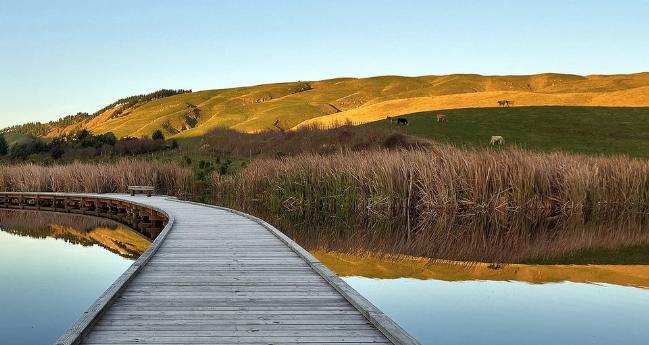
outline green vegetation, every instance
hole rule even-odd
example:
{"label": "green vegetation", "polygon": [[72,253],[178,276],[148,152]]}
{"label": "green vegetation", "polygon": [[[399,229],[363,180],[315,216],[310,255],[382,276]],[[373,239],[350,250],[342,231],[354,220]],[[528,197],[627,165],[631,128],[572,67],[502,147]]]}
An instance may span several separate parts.
{"label": "green vegetation", "polygon": [[8,151],[8,144],[4,136],[0,135],[0,156],[3,156],[7,155]]}
{"label": "green vegetation", "polygon": [[156,130],[152,135],[152,139],[155,140],[165,140],[165,137],[161,130]]}
{"label": "green vegetation", "polygon": [[[649,108],[607,107],[510,107],[508,108],[488,108],[460,109],[417,113],[401,116],[409,120],[409,126],[399,126],[386,120],[367,125],[372,127],[396,129],[407,134],[462,146],[488,147],[491,135],[500,135],[505,138],[506,146],[513,146],[536,151],[563,151],[592,154],[622,154],[638,157],[649,158]],[[448,122],[436,122],[436,114],[448,115]]]}
{"label": "green vegetation", "polygon": [[180,94],[191,93],[193,90],[186,90],[180,89],[176,90],[170,89],[162,89],[151,93],[136,95],[122,98],[118,100],[99,110],[92,115],[93,117],[105,112],[106,111],[118,107],[119,109],[112,115],[117,117],[125,110],[133,107],[139,104],[145,103],[149,101],[159,99],[176,95]]}

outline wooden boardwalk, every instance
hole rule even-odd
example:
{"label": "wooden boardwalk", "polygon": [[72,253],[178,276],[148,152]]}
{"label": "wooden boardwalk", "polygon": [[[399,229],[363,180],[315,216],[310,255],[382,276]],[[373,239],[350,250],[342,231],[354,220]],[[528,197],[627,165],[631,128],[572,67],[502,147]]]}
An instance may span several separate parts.
{"label": "wooden boardwalk", "polygon": [[111,195],[106,197],[151,206],[169,215],[169,223],[147,251],[90,309],[56,344],[281,344],[304,343],[332,344],[347,343],[383,343],[418,344],[413,338],[295,243],[261,220],[234,211],[162,197]]}

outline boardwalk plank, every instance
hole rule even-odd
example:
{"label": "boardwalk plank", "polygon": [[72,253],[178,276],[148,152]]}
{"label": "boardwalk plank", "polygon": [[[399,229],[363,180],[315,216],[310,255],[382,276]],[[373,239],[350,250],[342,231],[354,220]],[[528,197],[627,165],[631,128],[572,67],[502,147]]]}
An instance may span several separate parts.
{"label": "boardwalk plank", "polygon": [[[385,316],[367,302],[356,302],[349,286],[336,286],[330,272],[324,272],[317,261],[283,235],[259,220],[233,211],[178,201],[173,198],[111,195],[108,198],[131,201],[152,206],[164,211],[173,219],[173,224],[142,267],[132,270],[133,274],[83,332],[83,336],[78,343],[85,344],[290,344],[302,343],[323,344],[383,344],[392,343],[418,344],[401,335],[384,334],[384,329],[394,329],[394,325],[376,325],[373,320],[385,320]],[[359,310],[359,306],[370,306]]]}

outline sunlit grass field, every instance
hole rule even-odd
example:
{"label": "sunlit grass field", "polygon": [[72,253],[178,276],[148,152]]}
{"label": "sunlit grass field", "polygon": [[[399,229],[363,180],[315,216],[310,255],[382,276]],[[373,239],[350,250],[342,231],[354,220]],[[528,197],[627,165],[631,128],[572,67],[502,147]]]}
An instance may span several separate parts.
{"label": "sunlit grass field", "polygon": [[[649,157],[649,108],[607,107],[563,107],[545,106],[543,107],[522,107],[461,109],[415,113],[403,116],[409,120],[408,126],[400,126],[385,120],[372,123],[367,126],[396,129],[408,134],[431,139],[441,142],[470,146],[488,146],[491,135],[499,135],[505,138],[506,146],[513,146],[536,151],[562,151],[592,154],[621,154],[645,158]],[[435,118],[438,113],[448,115],[448,122],[438,123]]]}

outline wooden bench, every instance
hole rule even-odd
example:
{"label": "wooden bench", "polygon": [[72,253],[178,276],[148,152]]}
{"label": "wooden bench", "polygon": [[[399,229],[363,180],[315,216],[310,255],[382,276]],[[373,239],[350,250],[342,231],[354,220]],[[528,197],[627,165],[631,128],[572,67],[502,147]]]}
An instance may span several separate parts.
{"label": "wooden bench", "polygon": [[151,197],[152,194],[154,190],[154,186],[128,186],[128,191],[130,192],[131,196],[135,196],[136,192],[146,193],[147,197]]}

